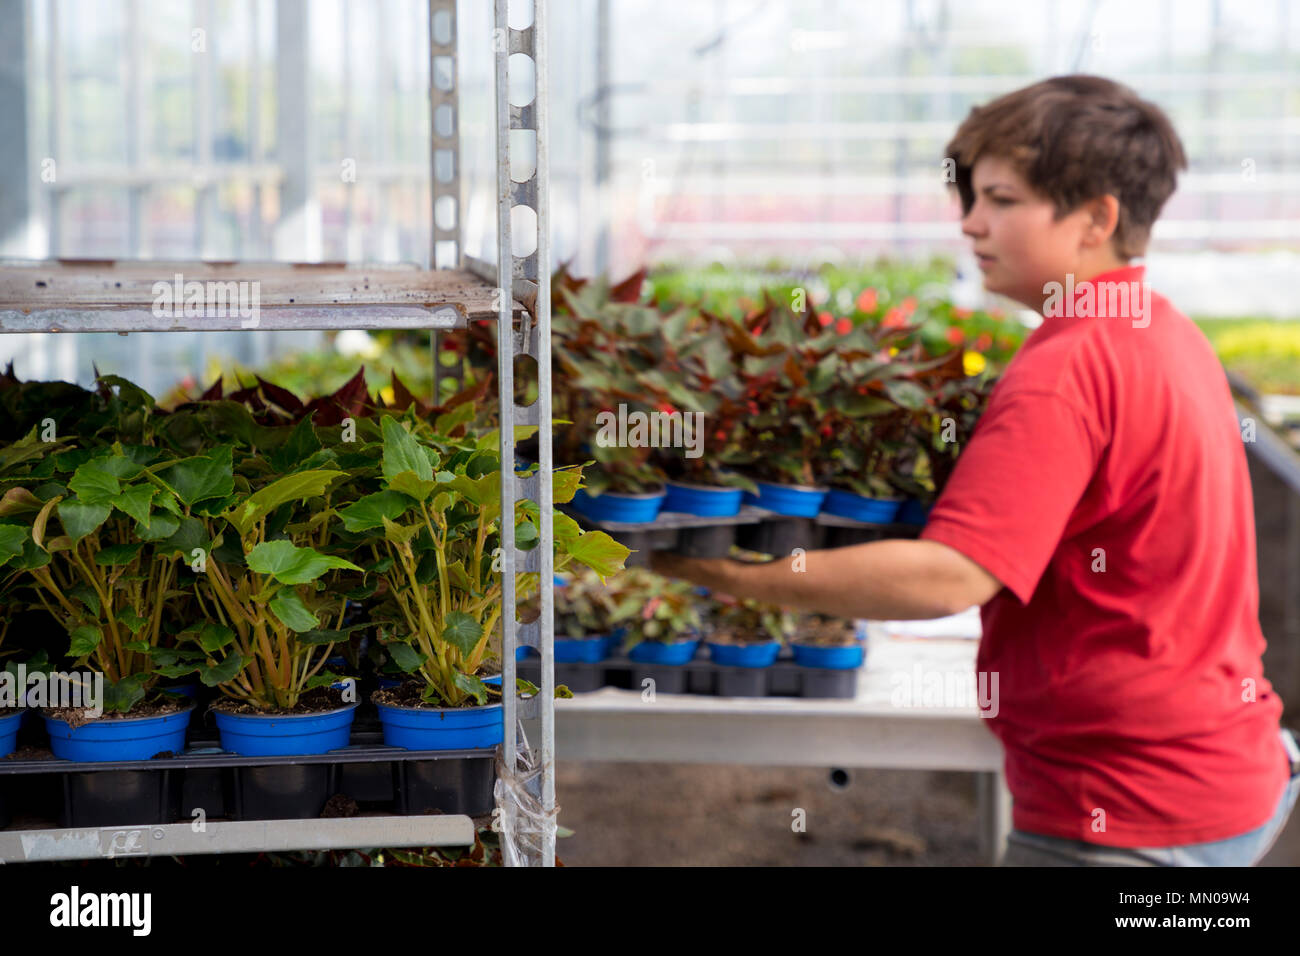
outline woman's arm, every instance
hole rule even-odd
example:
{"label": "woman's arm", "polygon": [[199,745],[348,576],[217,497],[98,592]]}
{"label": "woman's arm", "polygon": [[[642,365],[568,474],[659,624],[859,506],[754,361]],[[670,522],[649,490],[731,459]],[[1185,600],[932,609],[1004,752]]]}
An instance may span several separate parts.
{"label": "woman's arm", "polygon": [[885,620],[927,619],[945,616],[989,601],[1003,585],[981,566],[950,546],[927,540],[885,540],[835,549],[815,550],[761,564],[750,564],[727,559],[695,559],[660,551],[651,554],[651,568],[658,573],[678,577],[739,598],[751,598],[783,606],[837,617]]}

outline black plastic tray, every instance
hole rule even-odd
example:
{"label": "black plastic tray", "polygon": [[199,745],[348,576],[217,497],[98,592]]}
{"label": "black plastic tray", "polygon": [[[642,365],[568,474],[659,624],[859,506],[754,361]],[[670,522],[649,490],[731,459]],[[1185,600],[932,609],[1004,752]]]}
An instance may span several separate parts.
{"label": "black plastic tray", "polygon": [[[856,696],[860,669],[833,669],[805,667],[788,660],[779,660],[769,667],[751,668],[718,665],[710,660],[698,658],[682,665],[646,664],[618,655],[596,663],[555,663],[555,683],[567,685],[574,693],[588,692],[605,686],[636,690],[643,689],[646,678],[653,680],[656,693],[689,693],[719,696],[746,697],[787,696],[824,699],[849,699]],[[536,684],[539,680],[540,664],[535,658],[517,663],[519,676]]]}
{"label": "black plastic tray", "polygon": [[410,814],[435,812],[480,816],[492,812],[495,775],[495,750],[413,751],[384,746],[379,732],[354,732],[350,747],[319,755],[275,757],[240,757],[199,742],[180,755],[144,761],[81,763],[51,759],[0,759],[0,827],[11,825],[11,818],[21,815],[49,818],[57,808],[60,827],[90,827],[185,822],[199,817],[244,820],[318,817],[332,798],[341,795],[361,809]]}

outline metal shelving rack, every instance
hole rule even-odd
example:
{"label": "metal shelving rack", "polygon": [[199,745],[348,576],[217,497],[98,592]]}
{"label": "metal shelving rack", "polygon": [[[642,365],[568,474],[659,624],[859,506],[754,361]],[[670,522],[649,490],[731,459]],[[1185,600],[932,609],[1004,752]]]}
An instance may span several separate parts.
{"label": "metal shelving rack", "polygon": [[[463,328],[470,320],[497,319],[502,516],[513,515],[517,501],[551,502],[550,257],[548,226],[547,0],[534,0],[533,22],[521,30],[509,27],[508,0],[494,0],[494,41],[498,219],[496,264],[484,263],[464,255],[459,131],[457,0],[429,0],[433,202],[452,197],[456,225],[442,228],[434,214],[430,265],[437,266],[439,243],[454,242],[457,268],[362,267],[335,263],[267,263],[65,260],[0,263],[0,332],[146,332],[191,330],[432,329]],[[205,833],[195,833],[189,824],[114,828],[0,831],[0,862],[148,855],[393,846],[467,845],[474,841],[474,825],[468,816],[208,822]],[[522,762],[540,767],[541,865],[554,865],[555,837],[553,614],[553,525],[550,507],[541,507],[540,546],[526,552],[516,551],[513,521],[502,520],[503,603],[515,607],[515,572],[538,572],[542,615],[530,623],[517,622],[514,614],[502,614],[503,686],[515,687],[515,648],[521,643],[537,648],[542,658],[541,687],[535,698],[504,694],[504,754],[514,755],[507,774],[518,772],[517,720],[541,718],[540,751]],[[153,282],[171,282],[177,272],[187,281],[259,282],[261,307],[252,319],[206,304],[201,316],[159,316],[154,309]],[[514,474],[514,425],[538,425],[540,473],[524,479]],[[526,181],[513,181],[510,165],[510,130],[535,131],[537,165]],[[535,97],[525,106],[510,103],[510,55],[527,55],[535,66]],[[537,244],[531,255],[513,255],[511,211],[526,205],[536,212]],[[514,404],[515,361],[526,355],[536,363],[538,399],[527,407]],[[435,57],[450,57],[450,82],[435,77]],[[438,131],[438,110],[451,117],[450,130]],[[440,371],[434,350],[435,388]]]}

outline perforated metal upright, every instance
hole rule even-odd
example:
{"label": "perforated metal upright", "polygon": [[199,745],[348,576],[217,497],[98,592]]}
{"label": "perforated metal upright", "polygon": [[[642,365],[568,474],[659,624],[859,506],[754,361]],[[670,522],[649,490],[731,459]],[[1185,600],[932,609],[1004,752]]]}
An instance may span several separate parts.
{"label": "perforated metal upright", "polygon": [[[498,363],[502,480],[503,667],[505,751],[512,766],[516,752],[516,717],[540,717],[541,725],[540,751],[542,818],[545,824],[541,843],[542,865],[555,864],[555,730],[554,726],[552,452],[551,432],[550,265],[548,187],[548,101],[547,0],[535,0],[532,24],[518,31],[508,25],[508,0],[495,0],[495,30],[498,245],[497,272],[498,300],[506,304],[515,296],[532,303],[533,322],[525,312],[519,329],[508,314],[498,321]],[[539,694],[524,701],[508,690],[516,685],[515,649],[518,643],[536,647],[542,660]],[[515,550],[513,514],[517,500],[533,500],[541,514],[539,546],[521,554]],[[530,623],[517,622],[511,610],[516,606],[515,572],[535,571],[539,576],[540,616]],[[511,177],[510,130],[533,130],[536,137],[536,163],[532,175],[518,183]],[[517,106],[510,103],[510,58],[517,53],[533,59],[536,91],[530,103]],[[539,469],[527,478],[515,476],[515,425],[537,425]],[[516,258],[513,251],[512,211],[518,207],[532,208],[536,217],[536,242],[532,252]],[[528,355],[535,361],[538,399],[523,407],[513,401],[516,360]]]}
{"label": "perforated metal upright", "polygon": [[[548,127],[547,1],[533,0],[533,22],[520,30],[509,27],[508,0],[495,0],[493,32],[497,174],[497,252],[495,265],[465,256],[462,226],[465,197],[460,172],[457,0],[430,0],[430,86],[433,145],[433,265],[452,258],[452,267],[465,267],[496,283],[498,304],[497,340],[500,423],[503,606],[502,623],[503,687],[515,687],[517,645],[536,647],[542,659],[540,693],[530,700],[504,693],[505,754],[517,754],[517,719],[540,718],[541,801],[545,823],[541,844],[543,866],[554,864],[555,842],[553,612],[553,521],[549,504],[552,499],[549,204]],[[537,503],[542,518],[538,547],[522,553],[515,548],[511,516],[518,501]],[[532,571],[539,575],[540,617],[532,622],[517,622],[509,609],[516,607],[515,573]],[[539,472],[527,478],[515,476],[514,426],[538,426]],[[536,137],[536,164],[530,175],[516,182],[511,169],[511,131],[531,131]],[[511,102],[511,56],[521,54],[532,61],[535,83],[532,100],[519,106]],[[535,213],[536,241],[531,253],[515,257],[513,210],[523,207]],[[528,406],[516,405],[514,377],[521,358],[534,359],[538,398]],[[463,380],[463,372],[442,366],[437,331],[432,341],[436,396],[443,379]],[[531,307],[517,328],[506,306],[515,298]],[[439,205],[455,209],[455,226],[439,224]]]}

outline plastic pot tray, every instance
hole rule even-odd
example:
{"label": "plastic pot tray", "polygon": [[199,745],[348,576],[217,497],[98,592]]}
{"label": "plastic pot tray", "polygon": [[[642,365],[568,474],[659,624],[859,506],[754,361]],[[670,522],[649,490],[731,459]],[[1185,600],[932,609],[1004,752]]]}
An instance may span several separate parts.
{"label": "plastic pot tray", "polygon": [[[688,693],[718,696],[747,697],[786,696],[824,699],[848,699],[856,696],[860,669],[830,669],[805,667],[788,660],[779,660],[768,667],[752,668],[719,665],[707,659],[697,659],[682,665],[660,665],[636,662],[622,655],[594,663],[555,664],[555,683],[567,685],[575,694],[605,687],[642,690],[646,678],[653,680],[656,693]],[[519,676],[536,684],[540,679],[540,663],[532,658],[517,663]]]}
{"label": "plastic pot tray", "polygon": [[785,516],[753,505],[743,505],[736,515],[720,517],[691,515],[677,512],[661,512],[654,522],[628,523],[593,520],[564,504],[562,509],[585,528],[602,530],[633,551],[625,566],[648,566],[650,551],[669,550],[691,557],[710,558],[727,556],[733,544],[750,551],[777,556],[787,556],[796,548],[807,550],[841,547],[883,538],[912,538],[920,534],[919,526],[902,524],[875,524],[828,514],[820,514],[814,518]]}
{"label": "plastic pot tray", "polygon": [[351,746],[321,755],[241,758],[199,741],[180,755],[143,761],[80,763],[51,759],[0,759],[0,828],[25,815],[49,820],[57,808],[60,827],[92,827],[186,822],[199,817],[245,820],[319,817],[336,794],[346,796],[361,810],[414,814],[437,812],[478,816],[492,813],[495,776],[494,750],[410,751],[383,745],[381,732],[353,732]]}

